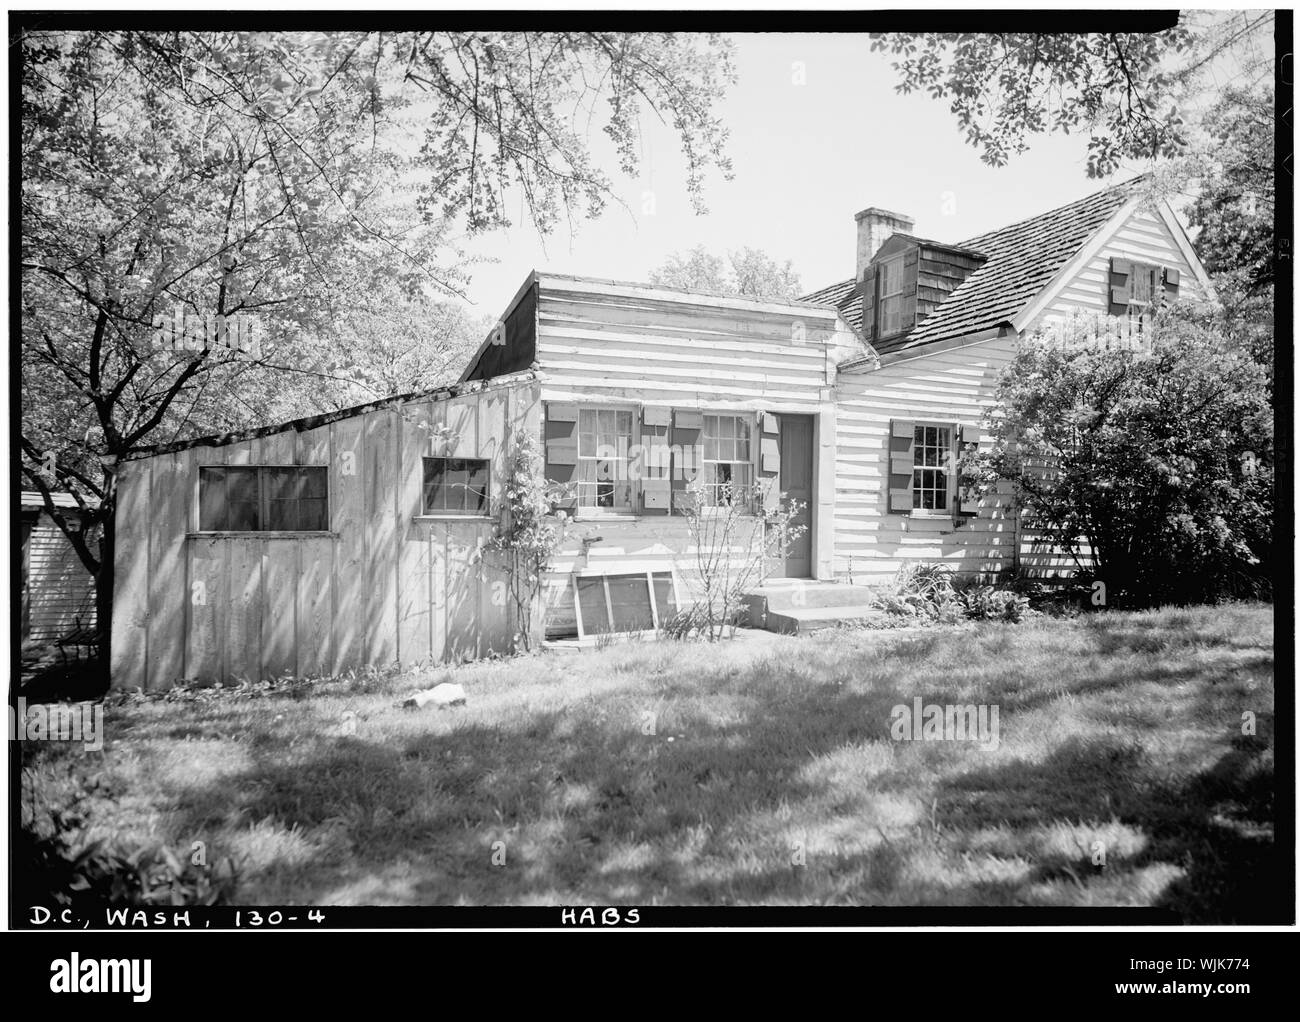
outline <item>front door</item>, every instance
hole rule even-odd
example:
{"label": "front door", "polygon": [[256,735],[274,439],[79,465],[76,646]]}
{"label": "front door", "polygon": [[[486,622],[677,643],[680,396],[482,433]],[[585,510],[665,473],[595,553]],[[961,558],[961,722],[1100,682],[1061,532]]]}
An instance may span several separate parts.
{"label": "front door", "polygon": [[811,578],[812,523],[814,464],[812,416],[780,414],[780,488],[786,499],[802,505],[794,522],[803,527],[802,534],[791,544],[784,563],[784,576],[790,578]]}

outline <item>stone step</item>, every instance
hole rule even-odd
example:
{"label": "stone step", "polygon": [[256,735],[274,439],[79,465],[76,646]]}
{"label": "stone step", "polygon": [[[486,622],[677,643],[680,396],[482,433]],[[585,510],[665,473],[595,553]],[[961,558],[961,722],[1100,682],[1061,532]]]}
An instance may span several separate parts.
{"label": "stone step", "polygon": [[887,613],[870,604],[831,607],[810,607],[771,609],[767,611],[764,626],[767,630],[784,634],[803,634],[848,623],[884,618]]}
{"label": "stone step", "polygon": [[765,628],[768,615],[790,611],[826,609],[844,612],[851,608],[856,617],[861,608],[871,606],[879,592],[868,587],[825,582],[778,580],[769,582],[744,595],[750,627]]}

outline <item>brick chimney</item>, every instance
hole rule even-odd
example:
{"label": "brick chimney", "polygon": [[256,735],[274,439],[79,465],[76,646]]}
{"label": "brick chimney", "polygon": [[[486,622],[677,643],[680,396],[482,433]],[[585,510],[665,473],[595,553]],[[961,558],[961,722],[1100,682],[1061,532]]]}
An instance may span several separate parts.
{"label": "brick chimney", "polygon": [[916,224],[911,218],[879,208],[872,207],[857,213],[855,217],[857,224],[856,265],[855,281],[860,282],[867,267],[874,255],[890,236],[895,233],[910,234]]}

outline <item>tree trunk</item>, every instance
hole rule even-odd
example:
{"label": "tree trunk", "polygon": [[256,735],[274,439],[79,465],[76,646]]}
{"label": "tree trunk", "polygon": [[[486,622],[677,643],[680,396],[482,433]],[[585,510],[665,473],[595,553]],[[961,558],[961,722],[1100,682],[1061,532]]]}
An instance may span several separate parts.
{"label": "tree trunk", "polygon": [[111,683],[110,669],[112,652],[111,647],[115,556],[115,501],[111,496],[107,501],[102,527],[100,566],[95,578],[96,615],[97,629],[101,636],[99,650],[99,671],[105,691]]}

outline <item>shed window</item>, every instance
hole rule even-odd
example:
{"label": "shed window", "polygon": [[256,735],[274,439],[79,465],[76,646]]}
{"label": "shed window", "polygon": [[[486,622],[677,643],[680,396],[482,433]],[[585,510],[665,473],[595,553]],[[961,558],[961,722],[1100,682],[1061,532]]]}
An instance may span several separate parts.
{"label": "shed window", "polygon": [[631,410],[599,408],[580,408],[578,424],[578,503],[580,507],[630,511],[633,507],[631,474],[629,470],[629,453],[633,443],[634,414]]}
{"label": "shed window", "polygon": [[751,428],[748,416],[705,414],[704,420],[701,483],[706,504],[710,506],[723,506],[746,501],[750,495],[752,483]]}
{"label": "shed window", "polygon": [[312,466],[206,466],[200,468],[199,483],[199,527],[202,532],[307,531],[326,531],[328,527],[328,468]]}
{"label": "shed window", "polygon": [[489,462],[485,459],[425,457],[423,461],[423,513],[428,514],[448,514],[485,515],[489,513]]}
{"label": "shed window", "polygon": [[947,510],[949,506],[949,494],[952,481],[951,429],[947,427],[917,425],[914,431],[913,508],[927,510]]}

